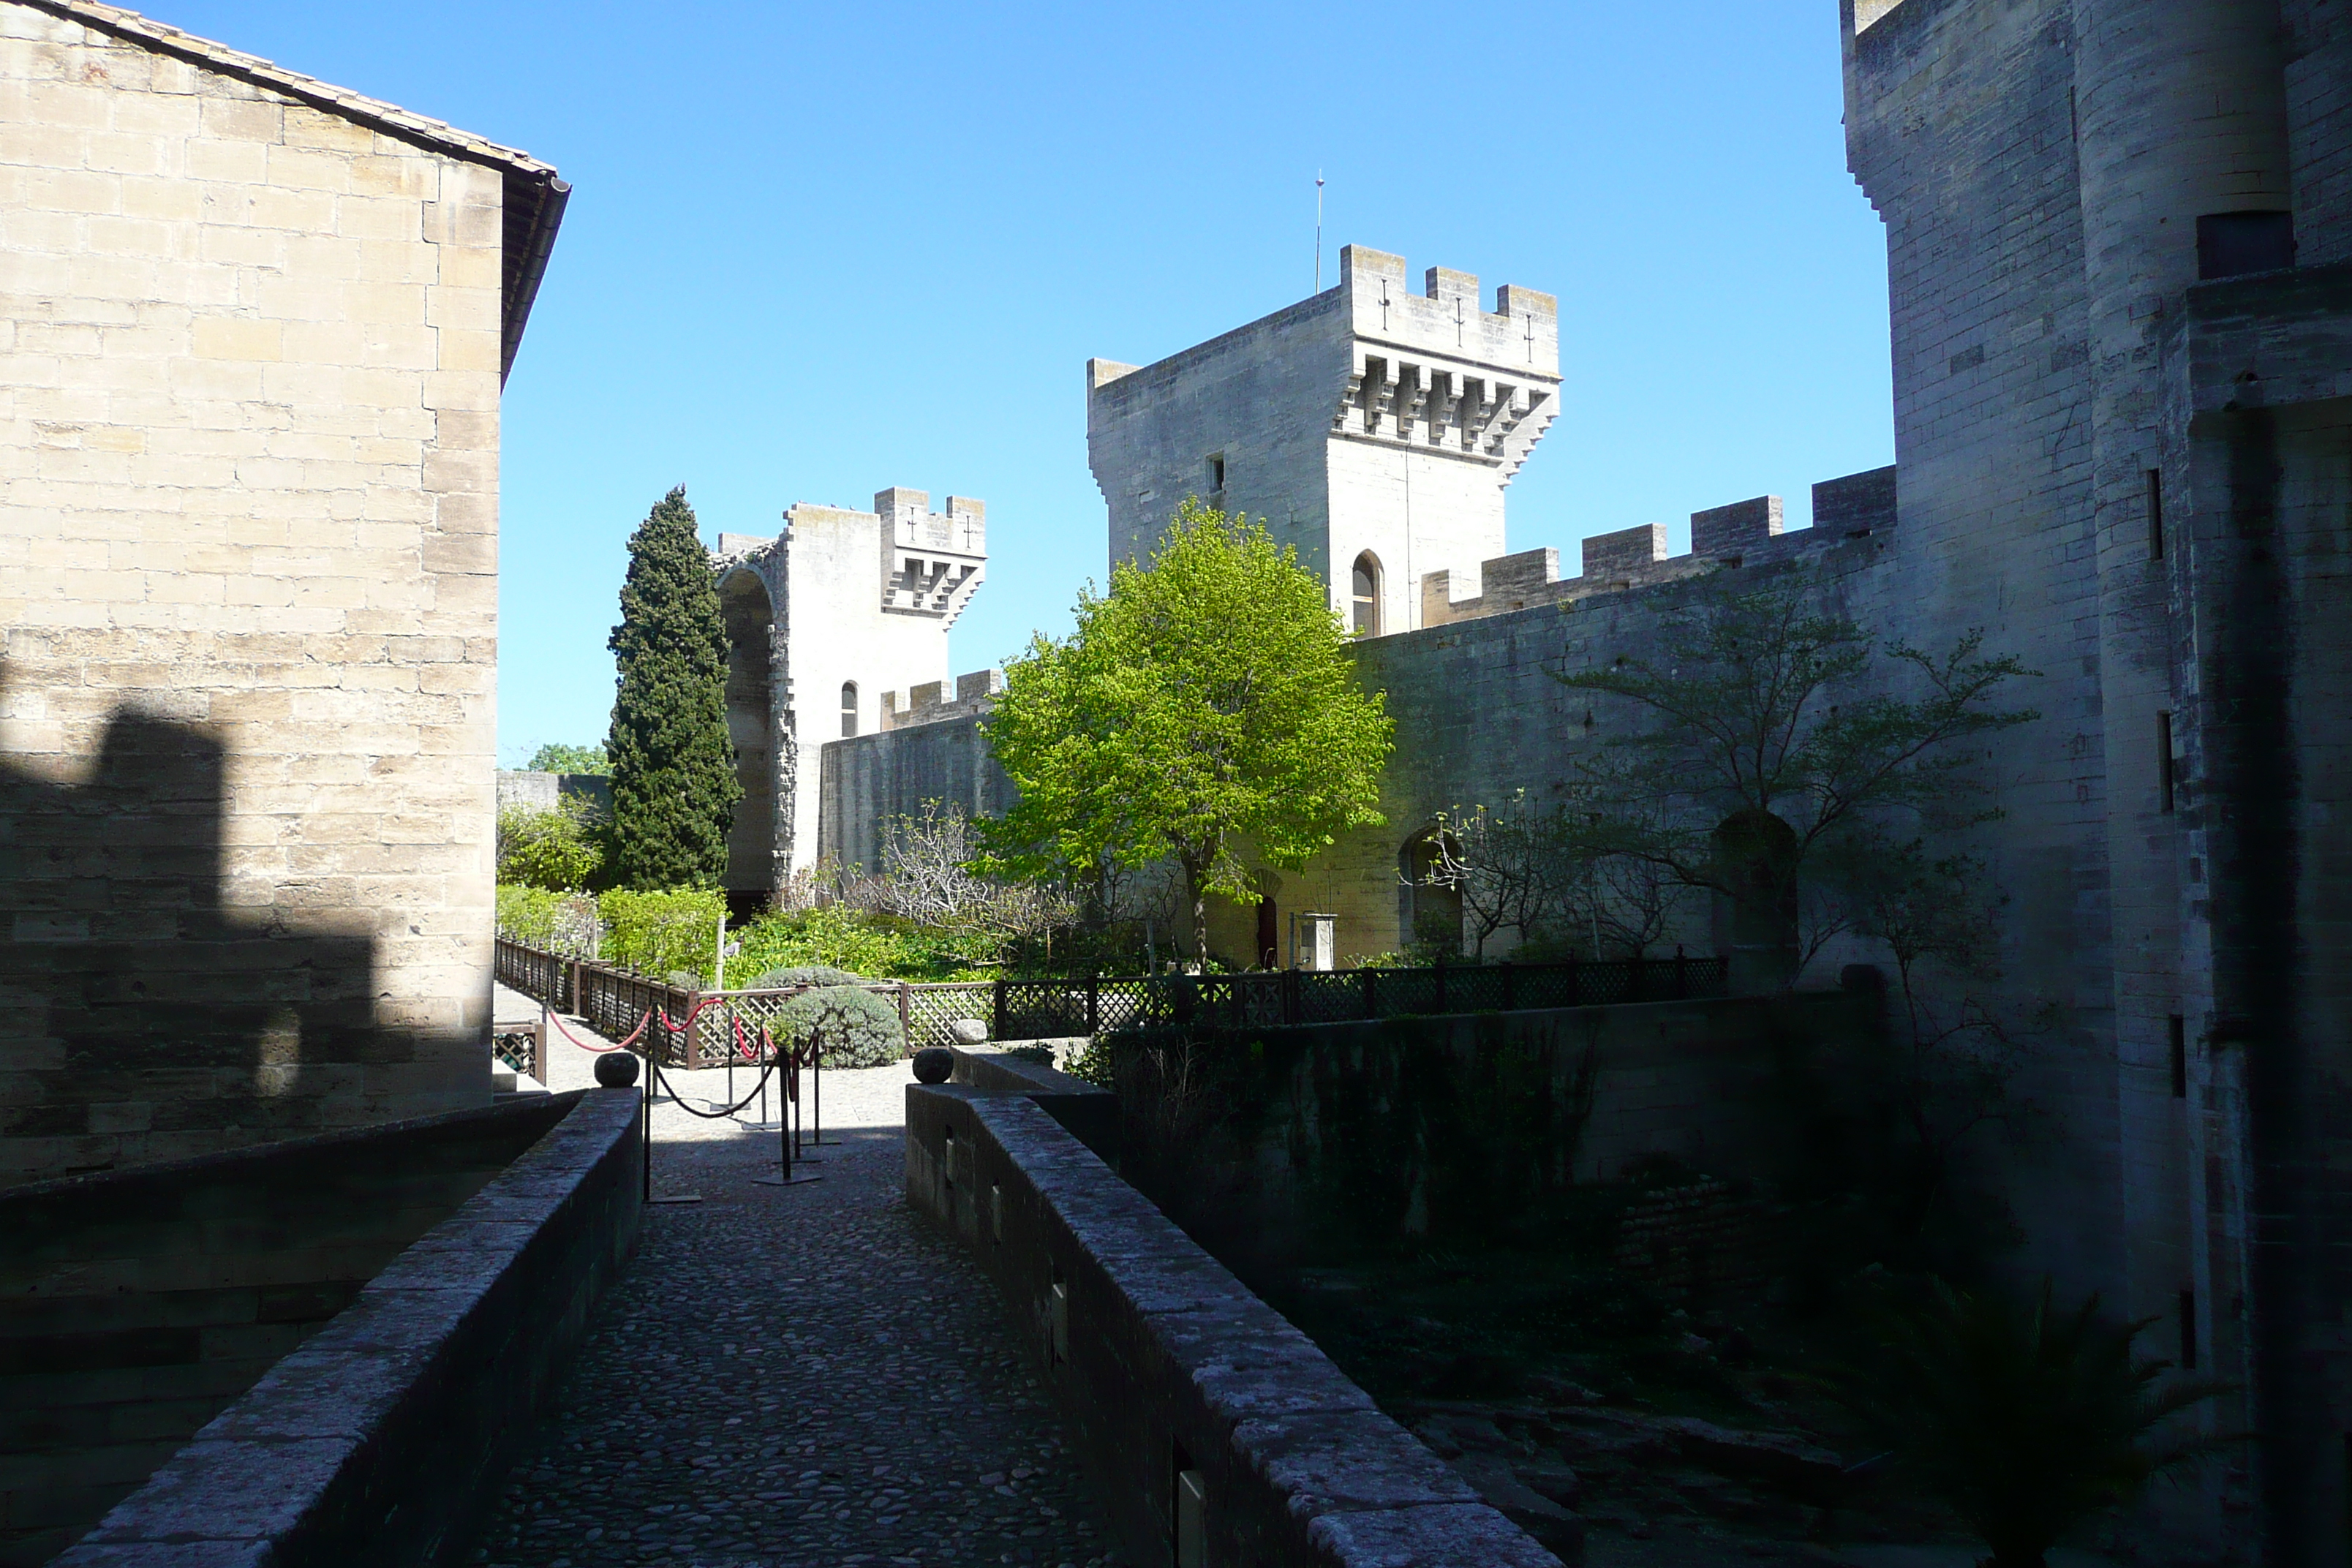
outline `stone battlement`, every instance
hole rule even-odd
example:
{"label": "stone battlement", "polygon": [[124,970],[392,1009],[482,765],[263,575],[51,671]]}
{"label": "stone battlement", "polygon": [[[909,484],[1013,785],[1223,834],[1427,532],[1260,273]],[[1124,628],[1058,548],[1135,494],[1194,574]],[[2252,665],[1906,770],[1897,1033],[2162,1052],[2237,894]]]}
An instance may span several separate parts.
{"label": "stone battlement", "polygon": [[1002,669],[991,668],[955,677],[953,695],[949,696],[946,682],[933,681],[914,686],[905,692],[885,691],[880,698],[880,731],[887,731],[956,719],[971,719],[986,711],[1005,687]]}
{"label": "stone battlement", "polygon": [[1455,601],[1451,571],[1425,573],[1422,581],[1422,625],[1433,626],[1687,578],[1715,565],[1734,566],[1787,559],[1895,527],[1895,468],[1888,467],[1821,482],[1812,488],[1815,521],[1812,528],[1784,532],[1782,498],[1766,495],[1691,514],[1693,549],[1682,556],[1667,555],[1664,526],[1653,522],[1582,540],[1579,576],[1559,578],[1557,550],[1546,548],[1495,557],[1481,563],[1475,595]]}
{"label": "stone battlement", "polygon": [[1509,284],[1498,286],[1495,310],[1484,311],[1478,276],[1442,267],[1426,268],[1421,293],[1411,292],[1404,258],[1360,246],[1345,246],[1339,252],[1340,289],[1349,297],[1357,334],[1444,355],[1496,364],[1523,365],[1532,373],[1557,375],[1559,305],[1556,296]]}

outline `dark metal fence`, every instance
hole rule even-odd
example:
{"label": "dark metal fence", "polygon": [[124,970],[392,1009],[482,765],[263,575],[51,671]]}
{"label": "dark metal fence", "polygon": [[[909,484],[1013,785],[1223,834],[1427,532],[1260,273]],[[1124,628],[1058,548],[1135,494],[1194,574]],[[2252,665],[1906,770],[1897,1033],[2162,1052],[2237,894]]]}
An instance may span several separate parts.
{"label": "dark metal fence", "polygon": [[1329,972],[1280,971],[1232,974],[995,982],[992,1036],[999,1040],[1081,1036],[1139,1025],[1275,1027],[1420,1015],[1520,1010],[1668,1000],[1723,994],[1727,965],[1719,958],[1678,954],[1672,958],[1418,968],[1370,968]]}
{"label": "dark metal fence", "polygon": [[[1721,995],[1727,991],[1727,962],[1719,957],[1690,957],[1678,952],[1673,958],[1309,972],[1278,971],[1223,975],[1118,976],[940,984],[870,982],[864,988],[896,1003],[910,1049],[951,1043],[955,1020],[976,1019],[999,1041],[1076,1037],[1143,1025],[1273,1027],[1423,1015],[1568,1007]],[[499,981],[585,1021],[607,1039],[625,1039],[644,1025],[665,1066],[687,1068],[722,1066],[802,989],[697,993],[588,961],[568,958],[501,937],[496,947]]]}

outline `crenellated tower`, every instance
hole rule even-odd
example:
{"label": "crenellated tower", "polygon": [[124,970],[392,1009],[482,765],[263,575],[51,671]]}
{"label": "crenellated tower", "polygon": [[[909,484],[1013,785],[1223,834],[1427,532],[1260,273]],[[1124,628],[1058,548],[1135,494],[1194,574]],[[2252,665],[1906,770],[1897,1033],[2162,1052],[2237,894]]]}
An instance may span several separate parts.
{"label": "crenellated tower", "polygon": [[1559,384],[1558,309],[1554,297],[1506,284],[1486,310],[1475,275],[1430,267],[1418,293],[1409,288],[1403,258],[1348,246],[1334,289],[1144,368],[1097,359],[1087,363],[1089,463],[1108,506],[1111,559],[1142,555],[1186,496],[1266,519],[1273,532],[1328,584],[1334,606],[1355,626],[1376,635],[1421,626],[1420,582],[1433,571],[1475,584],[1482,562],[1505,552],[1504,492],[1558,411]]}

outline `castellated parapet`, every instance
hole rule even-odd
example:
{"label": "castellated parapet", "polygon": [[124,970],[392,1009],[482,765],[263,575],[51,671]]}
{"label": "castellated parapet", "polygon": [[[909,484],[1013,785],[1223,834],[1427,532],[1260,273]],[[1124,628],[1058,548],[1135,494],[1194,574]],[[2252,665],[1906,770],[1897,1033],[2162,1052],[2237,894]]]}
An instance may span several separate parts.
{"label": "castellated parapet", "polygon": [[1815,484],[1812,489],[1815,521],[1811,528],[1784,532],[1782,498],[1767,495],[1691,514],[1692,551],[1681,556],[1668,556],[1664,526],[1654,523],[1586,537],[1581,542],[1579,576],[1559,578],[1557,550],[1543,547],[1482,562],[1472,593],[1462,599],[1452,596],[1458,584],[1450,572],[1428,573],[1422,581],[1423,625],[1433,626],[1681,580],[1717,566],[1764,565],[1805,559],[1845,541],[1886,533],[1895,525],[1895,469],[1890,466]]}
{"label": "castellated parapet", "polygon": [[1418,582],[1434,570],[1470,575],[1504,549],[1504,492],[1558,411],[1559,310],[1553,296],[1507,284],[1486,310],[1475,275],[1430,267],[1417,293],[1409,288],[1403,258],[1353,245],[1341,249],[1339,284],[1276,313],[1143,368],[1099,359],[1087,363],[1089,461],[1108,507],[1111,559],[1145,555],[1185,497],[1265,519],[1272,533],[1327,582],[1334,608],[1367,632],[1398,631],[1422,624]]}
{"label": "castellated parapet", "polygon": [[771,896],[818,858],[819,808],[815,789],[802,787],[801,758],[825,742],[888,728],[929,695],[935,705],[949,679],[947,634],[985,577],[986,505],[970,497],[950,496],[937,512],[924,490],[895,487],[877,491],[870,511],[800,501],[785,511],[783,531],[774,538],[722,532],[712,558],[730,632],[729,721],[744,795],[730,834],[728,889],[747,903]]}

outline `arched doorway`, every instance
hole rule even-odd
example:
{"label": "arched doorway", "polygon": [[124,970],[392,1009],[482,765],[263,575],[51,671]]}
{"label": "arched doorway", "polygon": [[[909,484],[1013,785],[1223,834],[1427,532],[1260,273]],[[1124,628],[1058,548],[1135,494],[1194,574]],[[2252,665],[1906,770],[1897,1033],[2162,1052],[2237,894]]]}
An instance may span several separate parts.
{"label": "arched doorway", "polygon": [[1372,637],[1381,636],[1381,567],[1377,556],[1367,550],[1357,557],[1351,572],[1351,630],[1360,636]]}
{"label": "arched doorway", "polygon": [[719,591],[729,639],[726,711],[742,797],[736,806],[730,832],[726,885],[731,911],[740,913],[770,904],[776,888],[776,808],[772,659],[773,613],[768,592],[756,573],[740,569],[724,578]]}
{"label": "arched doorway", "polygon": [[1433,826],[1409,839],[1400,851],[1402,941],[1409,947],[1433,949],[1449,958],[1460,955],[1463,936],[1463,907],[1460,890],[1446,880],[1443,872],[1446,859],[1439,829]]}

